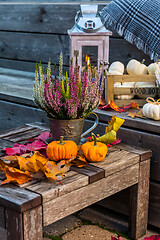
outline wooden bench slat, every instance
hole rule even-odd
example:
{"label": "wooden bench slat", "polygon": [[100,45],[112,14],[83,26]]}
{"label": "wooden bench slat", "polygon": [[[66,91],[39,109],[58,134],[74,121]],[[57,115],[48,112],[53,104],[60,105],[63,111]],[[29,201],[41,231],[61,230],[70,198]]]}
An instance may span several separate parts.
{"label": "wooden bench slat", "polygon": [[28,186],[26,189],[36,192],[42,195],[43,197],[43,203],[46,202],[51,201],[51,200],[64,195],[77,189],[85,186],[88,185],[88,176],[85,176],[72,171],[69,171],[66,175],[62,181],[63,185],[62,185],[57,181],[53,181],[45,180],[41,182]]}
{"label": "wooden bench slat", "polygon": [[88,179],[89,183],[90,184],[101,179],[105,177],[105,170],[96,166],[95,166],[91,164],[87,165],[89,166],[85,166],[81,168],[73,166],[71,167],[71,171],[72,170],[85,175],[89,177]]}
{"label": "wooden bench slat", "polygon": [[84,208],[109,196],[124,189],[137,183],[138,181],[138,175],[139,164],[132,165],[134,166],[129,167],[127,171],[125,169],[107,177],[95,182],[91,184],[89,184],[84,187],[71,192],[48,202],[43,203],[43,208],[44,226],[48,225],[58,220]]}
{"label": "wooden bench slat", "polygon": [[40,194],[32,192],[27,190],[11,184],[6,184],[8,185],[4,185],[0,186],[0,205],[14,210],[15,211],[19,212],[23,212],[29,209],[39,205],[41,204],[41,198]]}
{"label": "wooden bench slat", "polygon": [[5,137],[3,138],[6,140],[7,140],[11,141],[15,143],[16,142],[20,142],[24,140],[26,140],[30,138],[35,137],[39,135],[43,132],[45,131],[45,130],[37,128],[33,128],[27,131],[16,133],[16,134]]}
{"label": "wooden bench slat", "polygon": [[0,134],[0,138],[2,138],[17,134],[18,133],[19,133],[31,130],[32,129],[34,129],[33,126],[22,126],[12,129],[7,130]]}
{"label": "wooden bench slat", "polygon": [[139,156],[138,154],[130,153],[126,151],[117,151],[113,152],[110,152],[108,156],[102,161],[97,163],[91,163],[95,166],[97,166],[105,170],[105,176],[110,176],[108,175],[114,174],[118,171],[121,171],[123,169],[128,168],[128,167],[133,165],[139,162]]}
{"label": "wooden bench slat", "polygon": [[130,152],[131,153],[135,153],[140,155],[140,161],[143,161],[148,159],[151,158],[152,154],[152,151],[147,149],[142,148],[137,146],[133,146],[122,143],[120,145],[116,145],[115,148],[116,149],[122,149]]}

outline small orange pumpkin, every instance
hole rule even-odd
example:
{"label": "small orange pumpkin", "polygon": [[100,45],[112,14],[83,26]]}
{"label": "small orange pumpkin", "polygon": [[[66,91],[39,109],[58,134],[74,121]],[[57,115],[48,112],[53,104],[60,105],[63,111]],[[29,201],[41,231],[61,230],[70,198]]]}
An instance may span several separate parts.
{"label": "small orange pumpkin", "polygon": [[46,153],[49,159],[55,161],[64,160],[68,160],[73,156],[74,158],[77,154],[77,150],[78,151],[77,145],[74,141],[68,140],[63,141],[63,136],[61,136],[60,139],[60,141],[53,141],[47,145]]}
{"label": "small orange pumpkin", "polygon": [[91,142],[87,142],[82,145],[82,150],[84,155],[89,162],[98,162],[102,161],[105,157],[107,153],[108,149],[108,148],[105,143],[97,142],[97,141],[96,137],[94,133],[92,133],[92,135],[94,139],[95,140]]}

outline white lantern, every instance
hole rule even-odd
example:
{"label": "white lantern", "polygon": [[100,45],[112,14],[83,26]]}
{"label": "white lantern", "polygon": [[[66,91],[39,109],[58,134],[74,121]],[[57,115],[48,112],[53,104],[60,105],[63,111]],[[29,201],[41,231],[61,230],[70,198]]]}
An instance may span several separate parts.
{"label": "white lantern", "polygon": [[99,66],[99,65],[102,60],[104,64],[108,63],[109,55],[109,36],[113,34],[104,27],[102,20],[98,11],[98,5],[92,4],[88,5],[81,5],[81,11],[78,12],[75,18],[75,24],[71,30],[67,30],[70,37],[70,57],[73,58],[73,64],[75,64],[75,60],[77,56],[78,61],[78,65],[79,65],[81,69],[85,66],[91,64],[91,66]]}

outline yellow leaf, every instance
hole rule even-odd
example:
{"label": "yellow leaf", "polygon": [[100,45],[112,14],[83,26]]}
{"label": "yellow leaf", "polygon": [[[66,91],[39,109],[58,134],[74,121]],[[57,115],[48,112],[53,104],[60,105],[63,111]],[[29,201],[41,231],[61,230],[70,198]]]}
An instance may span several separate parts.
{"label": "yellow leaf", "polygon": [[100,142],[107,144],[111,143],[117,140],[116,136],[116,132],[114,130],[110,130],[112,131],[108,132],[101,136],[102,137],[97,138],[97,141]]}
{"label": "yellow leaf", "polygon": [[[42,163],[44,165],[48,160],[48,158],[47,158],[41,154],[40,155],[39,151],[36,151],[31,157],[30,154],[20,155],[22,156],[17,156],[18,158],[18,162],[20,166],[20,169],[26,171],[34,172],[38,172],[41,169],[40,164],[37,163]],[[23,156],[25,157],[22,157]]]}
{"label": "yellow leaf", "polygon": [[121,127],[125,120],[117,117],[115,115],[113,116],[112,117],[110,122],[108,122],[109,126],[107,127],[106,128],[105,133],[110,132],[112,130],[114,130],[116,133],[120,127]]}
{"label": "yellow leaf", "polygon": [[3,184],[12,182],[16,183],[21,184],[28,182],[30,180],[32,180],[30,173],[27,171],[24,172],[18,169],[11,167],[6,166],[4,169],[4,174],[5,172],[6,176],[7,179],[0,183]]}

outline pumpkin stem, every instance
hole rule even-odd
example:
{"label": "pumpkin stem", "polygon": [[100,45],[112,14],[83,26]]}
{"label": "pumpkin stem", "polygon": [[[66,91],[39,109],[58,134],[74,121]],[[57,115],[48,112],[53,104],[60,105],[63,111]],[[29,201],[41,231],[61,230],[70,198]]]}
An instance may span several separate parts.
{"label": "pumpkin stem", "polygon": [[94,146],[97,146],[97,139],[95,134],[93,133],[91,133],[92,136],[94,140]]}
{"label": "pumpkin stem", "polygon": [[145,61],[145,59],[143,59],[141,63],[143,64]]}
{"label": "pumpkin stem", "polygon": [[60,137],[60,141],[59,145],[62,145],[66,143],[64,141],[63,143],[63,138],[65,137],[61,136]]}

